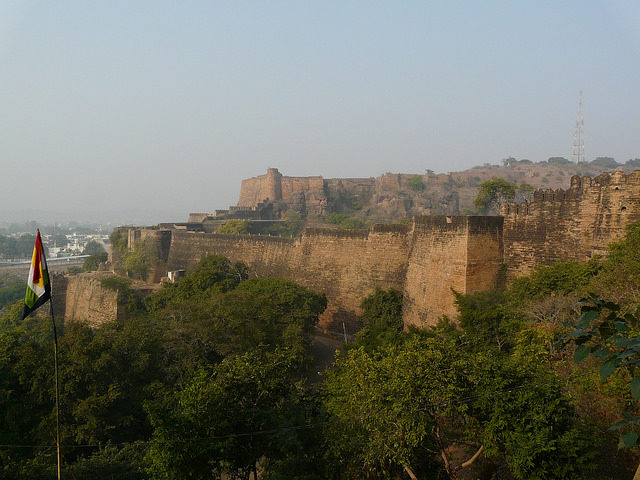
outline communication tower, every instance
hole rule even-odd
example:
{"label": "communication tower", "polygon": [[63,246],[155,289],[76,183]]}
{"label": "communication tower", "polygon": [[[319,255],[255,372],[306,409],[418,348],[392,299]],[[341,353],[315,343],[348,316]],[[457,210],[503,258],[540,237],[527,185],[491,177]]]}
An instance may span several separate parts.
{"label": "communication tower", "polygon": [[572,161],[575,163],[580,163],[585,162],[584,143],[584,131],[583,108],[583,94],[582,90],[580,90],[578,114],[574,136],[573,148],[572,153]]}

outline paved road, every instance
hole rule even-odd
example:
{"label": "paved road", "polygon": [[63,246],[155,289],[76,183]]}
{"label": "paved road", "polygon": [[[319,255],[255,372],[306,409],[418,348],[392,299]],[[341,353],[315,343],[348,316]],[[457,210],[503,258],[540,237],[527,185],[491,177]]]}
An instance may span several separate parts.
{"label": "paved road", "polygon": [[341,339],[318,334],[319,335],[312,335],[311,354],[314,356],[313,369],[309,376],[312,384],[318,384],[322,382],[322,377],[320,373],[332,364],[333,362],[336,350],[341,350],[344,346],[344,341]]}
{"label": "paved road", "polygon": [[[85,258],[81,258],[77,259],[68,259],[70,260],[63,259],[57,260],[49,259],[47,263],[49,271],[53,273],[64,273],[71,267],[80,267],[83,265]],[[18,276],[23,275],[26,279],[30,265],[28,262],[23,264],[0,264],[0,278],[7,276]]]}

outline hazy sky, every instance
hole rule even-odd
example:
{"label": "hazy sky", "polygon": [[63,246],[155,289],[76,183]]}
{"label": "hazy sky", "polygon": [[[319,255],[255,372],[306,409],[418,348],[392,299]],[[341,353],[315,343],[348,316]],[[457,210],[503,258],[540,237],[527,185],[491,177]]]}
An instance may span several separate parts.
{"label": "hazy sky", "polygon": [[0,167],[0,219],[96,219],[124,222],[186,221],[189,211],[210,211],[236,203],[241,179],[265,173],[267,167],[277,167],[284,175],[375,176],[388,172],[454,171],[511,156],[539,161],[555,155],[570,157],[580,89],[584,89],[585,148],[588,161],[597,156],[614,156],[619,162],[640,156],[640,1],[385,1],[132,1],[0,1]]}

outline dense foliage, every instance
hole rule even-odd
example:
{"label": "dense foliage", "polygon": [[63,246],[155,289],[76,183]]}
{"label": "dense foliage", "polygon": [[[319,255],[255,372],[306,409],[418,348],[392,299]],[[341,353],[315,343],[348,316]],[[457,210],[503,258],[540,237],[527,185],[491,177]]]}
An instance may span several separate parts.
{"label": "dense foliage", "polygon": [[106,262],[108,258],[108,254],[105,252],[101,253],[93,254],[86,258],[83,264],[82,269],[83,272],[88,272],[98,270],[101,263]]}
{"label": "dense foliage", "polygon": [[[68,324],[59,333],[65,475],[77,478],[147,479],[204,478],[325,479],[576,479],[609,480],[631,477],[639,461],[633,447],[640,437],[640,371],[640,328],[638,322],[640,279],[640,227],[633,227],[625,239],[612,246],[610,256],[583,263],[567,262],[541,267],[502,290],[472,295],[455,294],[459,313],[455,323],[445,317],[432,329],[403,329],[401,292],[379,289],[361,302],[361,330],[354,341],[337,353],[334,364],[318,378],[311,353],[315,324],[326,306],[326,298],[283,279],[249,279],[246,265],[217,256],[204,257],[197,267],[175,284],[167,284],[141,302],[132,289],[130,280],[115,276],[102,279],[103,285],[128,299],[128,318],[93,328],[80,324]],[[0,316],[0,477],[5,478],[53,478],[55,465],[51,324],[40,317],[19,321],[19,301]]]}
{"label": "dense foliage", "polygon": [[511,201],[515,198],[516,188],[514,184],[504,179],[495,177],[480,184],[478,190],[478,195],[474,201],[474,205],[482,214],[494,213],[498,211],[501,204],[505,202]]}
{"label": "dense foliage", "polygon": [[248,221],[230,219],[216,229],[216,233],[221,234],[232,234],[230,235],[247,234],[248,232]]}
{"label": "dense foliage", "polygon": [[355,217],[350,216],[346,214],[336,213],[330,213],[326,219],[327,223],[332,224],[338,225],[341,229],[348,230],[361,229],[366,228],[367,225],[361,220]]}

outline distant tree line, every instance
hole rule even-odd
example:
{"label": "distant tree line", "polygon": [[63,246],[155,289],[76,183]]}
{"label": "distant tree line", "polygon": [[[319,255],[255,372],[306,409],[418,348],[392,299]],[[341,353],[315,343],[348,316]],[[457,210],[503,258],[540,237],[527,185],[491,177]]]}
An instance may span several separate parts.
{"label": "distant tree line", "polygon": [[22,259],[31,258],[33,251],[35,240],[35,235],[31,234],[24,234],[19,236],[8,236],[0,235],[0,258],[5,259]]}
{"label": "distant tree line", "polygon": [[[612,157],[602,156],[604,157],[596,157],[593,161],[581,163],[583,164],[607,168],[615,168],[626,165],[629,166],[640,167],[640,158],[630,159],[623,163],[619,163]],[[564,157],[554,156],[553,157],[549,157],[546,163],[559,166],[573,165],[575,163]],[[512,167],[519,165],[526,165],[534,163],[527,159],[518,160],[513,157],[509,157],[502,160],[503,165]]]}

